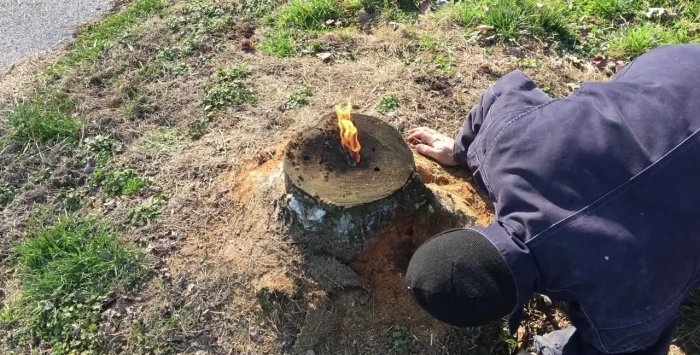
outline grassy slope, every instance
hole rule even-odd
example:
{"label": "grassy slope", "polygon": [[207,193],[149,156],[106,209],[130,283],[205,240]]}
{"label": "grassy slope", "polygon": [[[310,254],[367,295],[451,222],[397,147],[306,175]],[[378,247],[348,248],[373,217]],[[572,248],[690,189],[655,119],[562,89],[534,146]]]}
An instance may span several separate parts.
{"label": "grassy slope", "polygon": [[[7,293],[0,319],[3,351],[23,353],[42,348],[58,354],[74,352],[173,353],[197,348],[225,354],[228,350],[262,352],[291,350],[309,303],[321,292],[317,283],[299,263],[300,252],[285,246],[289,239],[254,224],[255,211],[230,213],[215,182],[244,172],[245,160],[266,161],[286,135],[314,124],[316,114],[351,95],[365,110],[380,115],[400,130],[416,124],[440,125],[445,129],[457,128],[457,118],[490,82],[516,66],[531,73],[549,93],[566,95],[568,86],[586,78],[600,78],[614,70],[607,67],[591,74],[581,71],[596,53],[626,61],[661,43],[699,42],[700,5],[692,1],[678,1],[664,13],[646,18],[646,8],[665,4],[621,0],[541,1],[467,0],[420,18],[413,2],[315,0],[284,3],[262,0],[249,2],[134,0],[104,20],[84,28],[64,56],[46,70],[33,95],[5,108],[0,133],[0,163],[7,167],[0,180],[3,244],[1,286]],[[336,352],[476,351],[482,353],[503,353],[515,343],[497,327],[474,332],[457,332],[426,321],[409,322],[399,315],[377,323],[365,319],[334,342],[321,343]],[[223,232],[255,230],[235,240],[246,253],[226,263],[200,265],[210,253],[201,254],[197,239],[217,239],[211,223],[228,219],[238,223]],[[148,249],[155,260],[146,286],[138,287],[147,261],[132,249],[134,243]],[[683,322],[680,337],[691,353],[698,329]],[[266,280],[280,268],[295,287],[270,286]],[[259,260],[276,259],[280,266],[245,266],[252,254]],[[248,32],[259,52],[243,53],[239,45]],[[311,53],[332,52],[333,62],[322,66]],[[366,16],[377,28],[374,34],[362,34],[357,28],[367,26]],[[369,304],[355,312],[371,315]],[[699,308],[689,306],[687,313],[693,318]],[[518,47],[517,56],[506,55]]]}

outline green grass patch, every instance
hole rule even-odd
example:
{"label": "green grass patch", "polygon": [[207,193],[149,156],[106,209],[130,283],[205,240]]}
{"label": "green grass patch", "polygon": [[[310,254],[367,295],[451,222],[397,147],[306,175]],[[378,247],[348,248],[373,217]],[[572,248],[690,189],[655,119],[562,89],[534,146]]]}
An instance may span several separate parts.
{"label": "green grass patch", "polygon": [[[662,44],[696,42],[700,41],[700,2],[692,1],[652,1],[644,2],[632,0],[583,0],[579,1],[551,0],[540,1],[532,0],[515,1],[505,0],[464,0],[447,7],[436,14],[439,19],[446,19],[464,26],[477,39],[495,34],[497,40],[509,42],[524,37],[536,38],[550,44],[552,48],[573,52],[578,55],[591,56],[601,53],[620,58],[631,59],[647,50]],[[662,7],[665,11],[664,15],[647,18],[646,11],[651,7]],[[476,36],[474,30],[481,25],[491,26],[492,32],[486,27],[479,28],[481,34]]]}
{"label": "green grass patch", "polygon": [[620,34],[613,37],[610,43],[610,55],[621,58],[630,59],[640,55],[649,50],[660,45],[667,44],[684,43],[689,42],[689,38],[683,29],[667,28],[657,24],[647,23],[630,27]]}
{"label": "green grass patch", "polygon": [[90,354],[98,352],[102,344],[99,334],[98,327],[104,296],[109,292],[120,287],[128,289],[145,276],[145,270],[141,263],[141,255],[133,249],[122,244],[107,225],[93,219],[78,219],[69,217],[58,221],[54,225],[32,234],[16,247],[18,255],[18,275],[20,283],[20,298],[0,312],[0,324],[22,347],[33,348],[38,344],[51,347],[54,354]]}
{"label": "green grass patch", "polygon": [[21,102],[14,106],[5,117],[9,130],[10,139],[20,144],[33,143],[44,143],[65,140],[77,140],[81,125],[81,121],[70,113],[73,106],[67,99],[56,95],[43,93],[36,96],[32,99]]}
{"label": "green grass patch", "polygon": [[58,74],[69,68],[74,67],[97,60],[104,51],[116,43],[133,26],[141,23],[144,18],[151,13],[164,7],[164,0],[135,0],[131,5],[122,11],[113,15],[109,16],[104,20],[90,25],[81,30],[71,48],[69,52],[58,62],[49,68],[48,73],[51,75]]}
{"label": "green grass patch", "polygon": [[284,106],[286,110],[289,110],[309,104],[308,98],[312,96],[313,93],[311,88],[307,86],[303,86],[303,87],[289,96]]}
{"label": "green grass patch", "polygon": [[262,41],[258,47],[263,52],[278,57],[292,57],[297,54],[297,48],[298,46],[295,39],[290,30],[283,28],[270,29],[266,38]]}
{"label": "green grass patch", "polygon": [[343,15],[344,11],[339,0],[291,0],[288,4],[282,7],[279,11],[276,16],[277,23],[283,27],[291,27],[306,30],[320,30],[326,28],[326,21],[340,19]]}
{"label": "green grass patch", "polygon": [[396,93],[391,92],[381,98],[378,104],[377,109],[379,112],[384,113],[394,112],[398,109],[400,105],[398,97]]}
{"label": "green grass patch", "polygon": [[246,79],[250,73],[250,69],[246,66],[238,66],[238,67],[223,69],[218,69],[214,80],[207,84],[207,91],[203,100],[204,110],[209,113],[215,111],[221,110],[231,105],[240,105],[244,103],[257,104],[257,94],[247,87]]}

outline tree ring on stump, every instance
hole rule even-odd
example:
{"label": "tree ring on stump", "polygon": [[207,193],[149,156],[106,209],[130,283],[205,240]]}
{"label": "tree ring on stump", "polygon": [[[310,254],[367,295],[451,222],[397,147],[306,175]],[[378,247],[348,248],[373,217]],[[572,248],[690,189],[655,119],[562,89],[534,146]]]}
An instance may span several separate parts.
{"label": "tree ring on stump", "polygon": [[358,130],[361,160],[356,166],[352,165],[348,154],[343,151],[340,141],[336,115],[332,113],[324,116],[319,125],[294,137],[287,147],[284,163],[285,180],[287,189],[286,204],[292,222],[304,231],[314,233],[297,233],[302,242],[318,251],[330,254],[347,261],[351,260],[372,242],[372,235],[395,218],[410,216],[427,203],[425,187],[416,172],[412,153],[399,132],[388,124],[375,117],[357,114],[351,116]]}

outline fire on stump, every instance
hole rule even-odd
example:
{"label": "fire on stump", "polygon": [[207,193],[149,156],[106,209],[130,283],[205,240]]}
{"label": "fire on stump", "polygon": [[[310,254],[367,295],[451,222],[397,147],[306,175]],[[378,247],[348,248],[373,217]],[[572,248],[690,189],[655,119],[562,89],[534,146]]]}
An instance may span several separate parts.
{"label": "fire on stump", "polygon": [[285,202],[292,226],[298,227],[300,238],[306,244],[321,251],[349,261],[371,243],[373,235],[381,228],[398,217],[409,217],[428,202],[425,187],[416,172],[412,153],[399,132],[378,118],[349,112],[349,107],[337,107],[337,112],[326,115],[318,126],[296,136],[287,147],[284,163],[284,169],[287,193]]}

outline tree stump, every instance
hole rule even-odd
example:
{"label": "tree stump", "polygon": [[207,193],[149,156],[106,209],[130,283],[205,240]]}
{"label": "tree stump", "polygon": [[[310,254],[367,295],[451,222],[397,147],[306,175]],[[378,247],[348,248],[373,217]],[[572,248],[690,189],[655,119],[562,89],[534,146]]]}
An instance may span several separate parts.
{"label": "tree stump", "polygon": [[352,119],[358,130],[361,160],[357,165],[351,164],[348,155],[341,147],[335,112],[324,116],[317,127],[296,135],[288,145],[283,166],[287,193],[284,203],[291,225],[298,228],[297,239],[313,251],[329,254],[345,261],[350,261],[373,242],[373,235],[393,220],[412,216],[428,201],[425,187],[416,171],[412,153],[398,131],[378,118],[359,114],[352,114]]}

